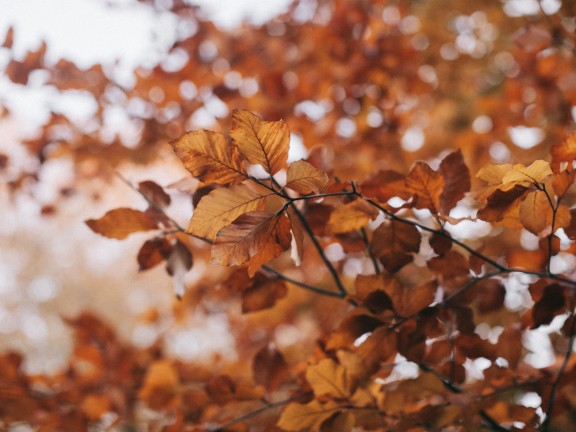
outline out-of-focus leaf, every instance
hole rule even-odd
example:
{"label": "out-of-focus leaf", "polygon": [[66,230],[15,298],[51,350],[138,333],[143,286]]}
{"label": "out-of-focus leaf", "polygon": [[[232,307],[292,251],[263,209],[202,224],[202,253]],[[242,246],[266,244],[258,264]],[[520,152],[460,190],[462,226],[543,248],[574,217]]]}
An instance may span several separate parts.
{"label": "out-of-focus leaf", "polygon": [[374,198],[384,203],[393,197],[398,197],[406,200],[410,198],[411,194],[406,185],[405,176],[393,170],[386,170],[382,171],[379,171],[364,182],[360,186],[363,195],[369,198]]}
{"label": "out-of-focus leaf", "polygon": [[287,406],[283,412],[277,424],[277,426],[285,430],[297,432],[302,431],[318,431],[323,422],[340,411],[337,404],[332,401],[322,404],[315,399],[306,404],[292,403]]}
{"label": "out-of-focus leaf", "polygon": [[273,215],[263,212],[249,212],[236,219],[233,224],[222,229],[218,234],[212,248],[211,263],[227,266],[243,264],[249,262],[248,272],[251,277],[262,265],[276,257],[289,248],[291,243],[290,224],[287,218],[283,215]]}
{"label": "out-of-focus leaf", "polygon": [[271,175],[275,174],[281,169],[285,167],[288,155],[289,147],[289,130],[287,124],[283,121],[264,121],[254,114],[248,111],[235,109],[232,114],[232,126],[230,134],[235,144],[244,158],[253,164],[259,164]]}
{"label": "out-of-focus leaf", "polygon": [[296,212],[293,208],[289,207],[287,210],[287,213],[290,223],[292,235],[292,245],[291,256],[296,266],[300,266],[302,262],[304,250],[304,228],[302,223]]}
{"label": "out-of-focus leaf", "polygon": [[138,393],[139,398],[147,403],[150,408],[155,409],[162,409],[171,402],[172,398],[176,396],[180,380],[177,370],[170,360],[157,360],[148,367],[144,379],[143,384]]}
{"label": "out-of-focus leaf", "polygon": [[517,184],[513,188],[505,191],[497,189],[489,196],[486,205],[476,213],[478,218],[488,222],[497,222],[502,220],[505,216],[515,205],[519,205],[519,200],[523,198],[528,191],[527,187]]}
{"label": "out-of-focus leaf", "polygon": [[167,259],[166,269],[168,273],[172,278],[175,295],[180,298],[184,295],[186,287],[185,278],[187,272],[191,269],[193,262],[192,255],[187,247],[178,240],[173,247],[171,252]]}
{"label": "out-of-focus leaf", "polygon": [[352,395],[354,389],[354,378],[349,375],[344,367],[333,360],[329,358],[325,358],[315,365],[309,366],[306,371],[306,379],[311,386],[316,397],[327,395],[338,399],[347,398]]}
{"label": "out-of-focus leaf", "polygon": [[185,133],[171,143],[177,156],[181,159],[186,169],[193,175],[205,183],[214,183],[224,185],[240,182],[247,178],[238,150],[230,144],[229,139],[221,133],[203,130],[199,130]]}
{"label": "out-of-focus leaf", "polygon": [[162,208],[170,205],[171,201],[171,197],[165,192],[163,188],[156,183],[148,180],[149,181],[143,181],[138,184],[138,190],[147,197]]}
{"label": "out-of-focus leaf", "polygon": [[217,233],[224,227],[229,225],[242,214],[253,211],[262,210],[264,207],[266,197],[272,194],[263,195],[245,185],[241,184],[225,188],[215,189],[201,199],[192,216],[187,231],[198,236],[214,239]]}
{"label": "out-of-focus leaf", "polygon": [[156,222],[143,212],[138,210],[127,208],[119,208],[107,212],[105,215],[98,219],[91,219],[84,221],[91,230],[97,233],[110,238],[123,239],[133,233],[157,229],[158,227]]}
{"label": "out-of-focus leaf", "polygon": [[332,212],[328,221],[328,225],[331,231],[338,234],[345,233],[357,230],[363,227],[376,218],[379,214],[378,210],[363,199],[358,199],[337,208]]}
{"label": "out-of-focus leaf", "polygon": [[286,187],[302,194],[319,194],[325,191],[328,181],[328,176],[323,172],[304,160],[300,160],[291,164],[288,168],[287,172]]}
{"label": "out-of-focus leaf", "polygon": [[249,313],[273,307],[277,302],[280,299],[286,296],[287,292],[286,284],[282,281],[273,279],[271,280],[267,279],[262,281],[258,280],[252,285],[242,291],[242,313]]}
{"label": "out-of-focus leaf", "polygon": [[278,388],[282,381],[286,377],[288,370],[288,365],[284,359],[283,355],[273,346],[265,346],[255,354],[252,364],[252,371],[255,382],[265,387],[268,391],[272,391]]}
{"label": "out-of-focus leaf", "polygon": [[165,237],[156,237],[145,242],[140,249],[137,256],[137,261],[139,265],[139,270],[141,271],[150,269],[167,259],[170,254],[172,247]]}
{"label": "out-of-focus leaf", "polygon": [[560,144],[552,146],[550,150],[552,155],[553,161],[556,165],[562,162],[570,162],[576,159],[576,133],[573,133]]}

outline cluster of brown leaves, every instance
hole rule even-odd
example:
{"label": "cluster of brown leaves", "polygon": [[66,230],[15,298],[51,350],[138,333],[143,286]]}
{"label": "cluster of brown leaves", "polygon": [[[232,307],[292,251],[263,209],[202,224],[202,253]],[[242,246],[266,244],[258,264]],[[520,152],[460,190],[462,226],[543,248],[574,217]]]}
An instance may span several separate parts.
{"label": "cluster of brown leaves", "polygon": [[[574,315],[576,282],[570,263],[576,253],[576,212],[573,208],[576,153],[571,107],[576,104],[574,5],[563,1],[558,14],[525,21],[507,16],[499,3],[479,6],[471,2],[318,1],[309,20],[300,19],[307,2],[295,2],[285,16],[260,27],[245,27],[234,33],[219,32],[210,22],[197,21],[184,1],[172,1],[172,11],[197,32],[176,42],[168,55],[185,55],[187,60],[177,71],[165,65],[137,72],[134,88],[122,88],[96,66],[84,72],[68,61],[46,66],[43,48],[9,64],[6,74],[16,83],[25,84],[33,70],[47,69],[50,84],[61,90],[88,89],[100,106],[95,121],[103,127],[106,108],[120,104],[141,127],[141,142],[133,148],[118,138],[106,143],[96,133],[80,129],[64,116],[53,113],[39,138],[26,144],[42,163],[52,157],[74,156],[80,175],[99,175],[121,161],[147,162],[157,157],[158,143],[169,140],[177,157],[196,181],[185,190],[195,208],[187,228],[169,216],[173,190],[148,180],[132,187],[148,202],[145,210],[119,208],[86,223],[96,233],[120,240],[135,232],[153,232],[136,256],[142,271],[164,263],[181,301],[175,312],[204,305],[228,313],[237,343],[238,360],[213,368],[170,361],[158,347],[140,352],[119,343],[111,331],[85,317],[71,323],[80,333],[68,371],[51,379],[21,375],[17,356],[3,356],[1,373],[9,387],[1,416],[6,425],[24,420],[45,430],[92,427],[148,427],[157,430],[376,430],[542,430],[574,427]],[[561,326],[550,349],[556,362],[545,368],[535,368],[524,340],[532,330],[555,322]],[[188,121],[216,100],[233,108],[228,134],[203,130],[185,132]],[[516,126],[537,127],[544,137],[542,144],[523,150],[509,135]],[[311,341],[288,344],[278,335],[312,316]],[[308,148],[306,159],[288,163],[290,133],[289,126]],[[426,136],[425,145],[412,152],[403,145],[413,125]],[[193,286],[186,286],[186,274],[201,262],[213,265]],[[488,234],[461,237],[458,228],[468,223],[475,230],[485,222],[492,226]],[[505,301],[523,287],[527,301],[513,308]],[[449,8],[454,14],[448,26],[439,25]],[[17,192],[23,180],[15,178],[11,184]],[[66,142],[53,132],[65,128]]]}

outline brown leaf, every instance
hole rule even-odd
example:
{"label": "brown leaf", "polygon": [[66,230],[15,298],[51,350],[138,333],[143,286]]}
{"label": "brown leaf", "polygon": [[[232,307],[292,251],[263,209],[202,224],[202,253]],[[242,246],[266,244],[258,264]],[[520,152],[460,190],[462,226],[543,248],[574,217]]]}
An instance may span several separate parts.
{"label": "brown leaf", "polygon": [[549,228],[552,222],[553,212],[545,193],[540,191],[534,191],[529,193],[528,193],[520,205],[519,212],[520,220],[525,229],[537,236],[543,237],[549,234],[551,230],[546,228]]}
{"label": "brown leaf", "polygon": [[541,160],[537,160],[527,167],[522,164],[516,164],[502,177],[502,185],[515,184],[521,184],[527,187],[531,184],[536,183],[540,183],[547,177],[553,174],[553,173],[548,162]]}
{"label": "brown leaf", "polygon": [[531,328],[534,329],[542,325],[550,324],[554,317],[565,312],[566,308],[566,303],[564,294],[565,288],[558,284],[552,284],[545,287],[542,297],[534,304],[532,311],[532,320],[533,324]]}
{"label": "brown leaf", "polygon": [[7,31],[6,34],[4,41],[1,46],[4,48],[8,48],[8,49],[12,48],[13,43],[14,39],[14,30],[13,26],[10,26]]}
{"label": "brown leaf", "polygon": [[419,251],[421,236],[417,228],[412,225],[396,221],[392,221],[389,223],[383,223],[374,231],[371,248],[375,256],[379,257],[383,265],[389,272],[394,273],[413,260],[411,253],[416,253]]}
{"label": "brown leaf", "polygon": [[574,240],[576,240],[576,209],[570,209],[569,211],[570,217],[570,223],[564,229],[565,232],[569,239]]}
{"label": "brown leaf", "polygon": [[298,267],[302,263],[304,248],[304,229],[303,225],[295,211],[292,207],[287,208],[287,213],[290,223],[293,241],[291,254],[292,258]]}
{"label": "brown leaf", "polygon": [[286,284],[282,280],[267,279],[263,280],[258,280],[252,285],[242,291],[242,306],[241,304],[242,313],[248,313],[267,309],[273,307],[277,302],[277,301],[286,296],[287,292]]}
{"label": "brown leaf", "polygon": [[224,227],[229,225],[240,216],[245,213],[264,209],[266,197],[272,194],[267,194],[263,195],[259,192],[254,190],[243,184],[223,188],[215,189],[201,199],[198,205],[195,209],[186,232],[199,236],[214,239],[217,233]]}
{"label": "brown leaf", "polygon": [[166,269],[168,274],[172,277],[172,281],[175,294],[179,299],[184,295],[186,287],[185,277],[187,273],[191,268],[193,263],[192,255],[187,247],[178,240],[173,247],[171,252],[167,259]]}
{"label": "brown leaf", "polygon": [[552,177],[552,186],[554,191],[558,198],[562,198],[567,192],[574,183],[576,176],[576,170],[568,171],[570,170],[566,170],[559,173],[555,173]]}
{"label": "brown leaf", "polygon": [[47,44],[43,41],[37,51],[29,51],[22,61],[14,60],[14,59],[9,62],[5,68],[5,74],[12,82],[25,85],[28,84],[29,75],[35,70],[40,69],[44,66],[44,59],[47,49]]}
{"label": "brown leaf", "polygon": [[436,254],[440,256],[450,250],[452,246],[452,242],[450,234],[448,232],[444,232],[441,234],[434,232],[429,239],[429,243],[432,248]]}
{"label": "brown leaf", "polygon": [[390,198],[397,197],[407,200],[411,197],[411,193],[406,186],[405,176],[393,170],[386,170],[382,171],[379,171],[360,185],[361,190],[364,196],[371,198],[375,198],[381,202],[386,203]]}
{"label": "brown leaf", "polygon": [[505,216],[514,206],[519,204],[519,200],[523,198],[529,190],[524,186],[520,185],[515,185],[513,188],[505,191],[497,189],[489,196],[486,205],[476,213],[478,218],[488,222],[497,222],[502,220]]}
{"label": "brown leaf", "polygon": [[252,371],[255,382],[263,386],[269,391],[276,390],[280,385],[287,374],[288,370],[288,365],[284,359],[283,355],[273,346],[265,346],[255,354],[252,364]]}
{"label": "brown leaf", "polygon": [[428,268],[441,276],[442,281],[446,288],[458,288],[469,280],[470,277],[469,264],[468,260],[461,254],[454,250],[448,251],[442,256],[430,258],[427,262]]}
{"label": "brown leaf", "polygon": [[156,183],[148,180],[138,183],[138,190],[152,201],[158,205],[163,208],[169,206],[171,202],[171,197],[165,192],[163,188]]}
{"label": "brown leaf", "polygon": [[263,212],[250,212],[240,216],[233,224],[222,229],[218,234],[212,248],[211,263],[227,266],[243,264],[249,262],[248,272],[251,277],[262,265],[276,257],[289,248],[291,243],[290,224],[287,218],[281,214],[273,215]]}
{"label": "brown leaf", "polygon": [[257,116],[248,111],[235,109],[232,113],[232,126],[230,134],[234,143],[246,160],[253,164],[259,164],[271,175],[275,174],[281,169],[285,167],[289,149],[289,131],[288,127],[284,121],[263,121]]}
{"label": "brown leaf", "polygon": [[434,214],[438,213],[441,208],[440,198],[445,186],[445,182],[444,178],[440,173],[433,170],[424,162],[417,162],[412,169],[406,179],[406,186],[409,192],[413,194],[414,198],[414,207],[418,209],[428,209]]}
{"label": "brown leaf", "polygon": [[247,176],[237,149],[231,145],[227,137],[220,133],[203,130],[188,132],[182,135],[171,143],[176,154],[181,160],[188,171],[195,177],[206,183],[214,183],[224,185],[241,182],[247,178]]}
{"label": "brown leaf", "polygon": [[150,269],[162,262],[169,256],[172,249],[170,244],[165,237],[156,237],[145,242],[140,249],[137,256],[137,261],[139,265],[139,270],[141,271]]}
{"label": "brown leaf", "polygon": [[92,231],[107,237],[117,239],[123,239],[133,233],[143,231],[153,230],[158,228],[156,222],[143,212],[134,209],[126,208],[119,208],[107,212],[105,215],[98,219],[91,219],[84,221]]}
{"label": "brown leaf", "polygon": [[336,330],[331,333],[326,343],[326,349],[330,350],[346,348],[352,345],[356,339],[365,334],[372,331],[379,326],[383,325],[383,321],[368,315],[355,315],[342,321]]}
{"label": "brown leaf", "polygon": [[328,181],[328,176],[323,172],[304,160],[300,160],[291,164],[288,168],[287,172],[286,187],[295,191],[301,194],[319,194],[325,191]]}
{"label": "brown leaf", "polygon": [[540,51],[550,46],[553,42],[553,38],[549,30],[545,27],[534,25],[529,25],[520,29],[513,34],[513,40],[521,49],[528,53],[532,53]]}
{"label": "brown leaf", "polygon": [[369,376],[374,373],[379,369],[380,363],[387,360],[397,353],[397,334],[385,327],[378,327],[358,348],[357,352],[364,364],[367,370],[366,372]]}
{"label": "brown leaf", "polygon": [[327,395],[332,397],[341,399],[350,397],[355,390],[354,377],[349,376],[345,368],[329,358],[325,358],[315,365],[309,366],[306,371],[306,379],[312,388],[316,397]]}
{"label": "brown leaf", "polygon": [[333,233],[345,233],[357,230],[363,227],[376,218],[379,214],[378,210],[363,199],[358,199],[337,208],[332,212],[328,221],[328,226]]}
{"label": "brown leaf", "polygon": [[170,360],[157,360],[148,367],[144,379],[143,384],[138,393],[139,399],[145,401],[151,409],[162,409],[176,396],[180,380],[177,370]]}
{"label": "brown leaf", "polygon": [[469,170],[464,161],[461,151],[458,150],[451,153],[442,160],[439,169],[440,174],[443,176],[445,183],[444,188],[440,197],[440,208],[443,214],[449,214],[450,210],[455,207],[458,201],[464,197],[465,193],[470,190],[471,183]]}

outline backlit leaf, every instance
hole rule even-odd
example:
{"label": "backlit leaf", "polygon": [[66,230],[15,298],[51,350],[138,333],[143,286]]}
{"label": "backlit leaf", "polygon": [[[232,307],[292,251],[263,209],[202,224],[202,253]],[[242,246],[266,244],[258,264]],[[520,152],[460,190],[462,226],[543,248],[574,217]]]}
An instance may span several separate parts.
{"label": "backlit leaf", "polygon": [[545,178],[552,174],[552,171],[548,162],[541,160],[537,160],[527,167],[522,164],[513,165],[512,169],[503,176],[502,181],[504,185],[512,183],[520,183],[527,187],[531,183],[537,182],[538,183],[542,182]]}
{"label": "backlit leaf", "polygon": [[306,379],[311,386],[316,397],[327,395],[336,398],[348,398],[353,392],[354,383],[353,378],[349,376],[345,368],[330,358],[325,358],[315,365],[309,366],[306,371]]}
{"label": "backlit leaf", "polygon": [[195,209],[187,229],[188,232],[198,236],[214,239],[217,233],[224,227],[230,224],[242,214],[249,212],[263,209],[265,204],[265,198],[271,194],[263,195],[245,185],[242,184],[224,188],[215,189],[201,199],[198,205]]}
{"label": "backlit leaf", "polygon": [[412,225],[399,222],[394,220],[389,223],[383,223],[374,231],[371,248],[375,256],[379,257],[383,265],[388,271],[393,273],[397,271],[405,265],[413,261],[413,256],[410,254],[419,252],[421,236],[417,228]]}
{"label": "backlit leaf", "polygon": [[570,162],[576,159],[576,133],[573,133],[560,144],[552,146],[550,151],[551,151],[553,162],[557,164],[561,162]]}
{"label": "backlit leaf", "polygon": [[465,193],[469,191],[471,183],[469,170],[464,161],[461,151],[458,150],[451,153],[442,160],[439,169],[440,174],[443,176],[445,183],[440,199],[441,211],[445,214],[449,214],[450,210],[455,207],[458,201],[464,197]]}
{"label": "backlit leaf", "polygon": [[512,164],[505,164],[499,165],[489,164],[482,167],[475,176],[481,179],[492,185],[497,185],[502,183],[502,180],[506,174],[510,172],[512,168]]}
{"label": "backlit leaf", "polygon": [[283,121],[264,121],[254,114],[248,111],[235,109],[232,114],[232,126],[230,134],[235,144],[246,160],[253,164],[259,164],[270,174],[275,174],[281,169],[285,167],[289,149],[289,130],[287,124]]}
{"label": "backlit leaf", "polygon": [[106,237],[118,239],[123,239],[133,233],[143,231],[158,229],[157,223],[142,211],[128,208],[119,208],[107,212],[105,215],[98,219],[91,219],[84,221],[91,230]]}
{"label": "backlit leaf", "polygon": [[364,196],[371,198],[375,198],[381,202],[386,202],[393,197],[398,197],[406,200],[410,198],[411,194],[406,186],[405,176],[393,170],[385,170],[383,171],[379,171],[361,184],[361,190]]}
{"label": "backlit leaf", "polygon": [[303,160],[299,160],[291,164],[288,168],[287,172],[286,187],[295,191],[301,194],[320,194],[324,191],[328,182],[328,176],[323,172],[319,170],[309,163]]}
{"label": "backlit leaf", "polygon": [[538,236],[543,236],[548,234],[549,232],[544,230],[551,225],[553,213],[545,193],[537,191],[533,191],[527,195],[520,205],[519,214],[521,223],[522,223],[525,229]]}
{"label": "backlit leaf", "polygon": [[288,219],[282,215],[273,215],[263,212],[249,212],[241,216],[230,225],[222,229],[218,234],[212,248],[211,263],[225,266],[249,263],[248,273],[251,277],[262,265],[276,257],[289,248],[291,242],[290,225]]}
{"label": "backlit leaf", "polygon": [[417,162],[412,169],[406,179],[406,186],[409,192],[413,194],[414,198],[414,206],[418,209],[428,209],[434,214],[438,213],[441,208],[440,198],[444,189],[445,183],[444,177],[438,172],[433,170],[424,162]]}
{"label": "backlit leaf", "polygon": [[214,183],[223,185],[244,181],[247,176],[243,167],[241,159],[237,149],[231,145],[227,137],[220,133],[203,130],[188,132],[182,135],[177,139],[171,142],[174,150],[183,163],[186,169],[195,177],[206,183]]}
{"label": "backlit leaf", "polygon": [[328,225],[331,231],[337,234],[349,232],[357,230],[363,227],[378,216],[378,210],[363,199],[359,199],[337,208],[332,212],[328,221]]}
{"label": "backlit leaf", "polygon": [[576,170],[568,171],[570,170],[566,170],[559,173],[553,174],[552,181],[552,186],[555,193],[559,198],[563,197],[573,184],[576,178]]}
{"label": "backlit leaf", "polygon": [[335,414],[340,411],[337,404],[332,401],[322,404],[315,399],[307,404],[293,403],[289,404],[282,413],[278,422],[277,426],[287,431],[318,431],[323,422]]}
{"label": "backlit leaf", "polygon": [[516,184],[513,188],[505,191],[497,189],[489,196],[486,205],[477,212],[477,217],[485,221],[492,222],[497,222],[502,220],[505,216],[514,206],[519,204],[519,200],[524,197],[527,192],[528,194],[528,189],[524,186]]}

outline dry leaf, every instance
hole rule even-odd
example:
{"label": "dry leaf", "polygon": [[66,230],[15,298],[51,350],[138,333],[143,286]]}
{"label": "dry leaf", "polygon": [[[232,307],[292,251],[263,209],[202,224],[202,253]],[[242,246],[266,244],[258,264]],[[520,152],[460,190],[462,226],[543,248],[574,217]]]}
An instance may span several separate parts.
{"label": "dry leaf", "polygon": [[328,178],[327,174],[319,170],[309,163],[303,160],[300,160],[293,163],[288,167],[286,183],[285,187],[293,190],[301,194],[319,194],[325,191],[328,182]]}
{"label": "dry leaf", "polygon": [[444,189],[445,183],[444,177],[439,173],[433,170],[425,163],[421,162],[417,162],[412,169],[406,179],[406,188],[413,194],[414,200],[413,206],[418,209],[428,209],[434,214],[438,213],[441,208],[440,198]]}
{"label": "dry leaf", "polygon": [[389,223],[382,223],[374,232],[371,244],[371,249],[375,256],[379,257],[381,262],[388,271],[392,273],[397,271],[405,265],[413,261],[413,256],[410,254],[419,252],[421,235],[417,228],[412,225],[393,220]]}
{"label": "dry leaf", "polygon": [[339,411],[338,405],[332,401],[322,404],[318,400],[313,400],[307,404],[292,403],[287,406],[282,413],[278,421],[277,426],[287,431],[293,431],[297,432],[304,431],[318,431],[322,423]]}
{"label": "dry leaf", "polygon": [[455,207],[458,201],[464,197],[465,193],[470,190],[471,183],[469,170],[464,161],[461,151],[458,150],[451,153],[442,160],[439,169],[440,174],[443,176],[445,184],[440,199],[440,208],[443,214],[449,214],[451,209]]}
{"label": "dry leaf", "polygon": [[370,221],[375,219],[379,214],[378,210],[363,199],[358,199],[337,208],[332,212],[328,221],[328,226],[333,233],[340,234],[355,231],[367,225]]}
{"label": "dry leaf", "polygon": [[109,211],[102,218],[85,220],[85,222],[92,231],[107,237],[117,239],[123,239],[133,233],[138,232],[158,229],[157,223],[142,211],[128,208],[120,208]]}

